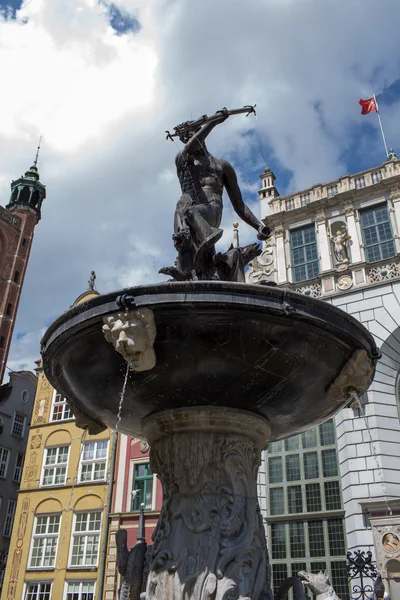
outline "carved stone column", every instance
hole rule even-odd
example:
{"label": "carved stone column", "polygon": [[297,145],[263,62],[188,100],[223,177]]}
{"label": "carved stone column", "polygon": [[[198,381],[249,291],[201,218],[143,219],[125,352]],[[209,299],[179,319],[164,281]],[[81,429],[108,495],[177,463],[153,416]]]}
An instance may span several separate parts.
{"label": "carved stone column", "polygon": [[346,216],[347,230],[348,234],[351,238],[350,250],[351,254],[351,262],[354,263],[361,262],[362,260],[361,251],[358,233],[355,217],[355,210],[354,206],[350,203],[345,205],[344,211]]}
{"label": "carved stone column", "polygon": [[275,227],[274,231],[275,235],[276,251],[277,279],[278,284],[286,282],[288,280],[286,260],[285,251],[285,231],[282,225],[280,224]]}
{"label": "carved stone column", "polygon": [[266,445],[270,432],[270,426],[264,418],[245,411],[213,407],[169,410],[148,417],[143,423],[143,430],[151,446],[150,460],[153,472],[157,473],[163,485],[163,505],[158,525],[155,533],[145,600],[265,600],[270,597],[267,582],[269,572],[264,530],[256,493],[256,480],[261,451]]}
{"label": "carved stone column", "polygon": [[317,212],[316,218],[317,234],[319,254],[320,254],[320,260],[321,272],[328,271],[332,269],[332,264],[330,246],[327,230],[326,223],[326,217],[324,212],[325,211],[321,210]]}

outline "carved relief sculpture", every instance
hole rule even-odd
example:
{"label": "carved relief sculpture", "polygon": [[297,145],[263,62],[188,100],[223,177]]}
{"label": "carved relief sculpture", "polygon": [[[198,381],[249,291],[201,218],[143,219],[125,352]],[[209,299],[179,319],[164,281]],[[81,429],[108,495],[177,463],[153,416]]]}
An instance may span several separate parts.
{"label": "carved relief sculpture", "polygon": [[115,348],[124,358],[130,365],[132,370],[137,371],[143,371],[150,370],[156,365],[156,359],[153,347],[156,335],[156,329],[153,312],[147,308],[141,308],[141,309],[125,312],[118,313],[104,318],[103,332],[107,341],[113,344]]}
{"label": "carved relief sculpture", "polygon": [[261,450],[269,434],[269,427],[266,421],[243,411],[221,410],[214,408],[207,411],[184,409],[171,420],[171,410],[147,418],[143,425],[151,446],[151,463],[153,472],[157,473],[163,485],[164,497],[159,523],[155,532],[146,592],[146,600],[210,600],[246,599],[265,600],[272,597],[267,585],[267,551],[262,519],[257,499],[256,482]]}

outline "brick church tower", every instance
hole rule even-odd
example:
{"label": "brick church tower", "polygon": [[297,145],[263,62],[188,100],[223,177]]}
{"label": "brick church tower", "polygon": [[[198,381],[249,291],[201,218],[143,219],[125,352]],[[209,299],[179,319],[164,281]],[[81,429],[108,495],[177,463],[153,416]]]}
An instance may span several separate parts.
{"label": "brick church tower", "polygon": [[39,180],[39,173],[37,167],[38,154],[37,153],[34,163],[24,175],[11,183],[11,196],[6,208],[0,207],[0,384],[3,379],[20,298],[34,234],[35,227],[40,220],[42,203],[46,196],[45,186]]}

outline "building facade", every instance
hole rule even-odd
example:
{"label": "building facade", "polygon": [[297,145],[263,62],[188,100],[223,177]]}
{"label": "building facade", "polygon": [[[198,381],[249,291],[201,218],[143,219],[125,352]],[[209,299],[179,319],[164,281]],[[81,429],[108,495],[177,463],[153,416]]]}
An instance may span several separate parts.
{"label": "building facade", "polygon": [[120,434],[118,438],[117,452],[114,479],[114,485],[112,505],[109,520],[110,525],[108,542],[106,576],[102,600],[117,600],[120,581],[117,565],[115,534],[121,528],[127,530],[127,544],[130,549],[136,542],[141,506],[144,510],[144,524],[146,541],[149,546],[152,542],[152,535],[156,527],[162,504],[162,486],[156,475],[152,473],[149,460],[149,447],[147,442]]}
{"label": "building facade", "polygon": [[[263,248],[262,255],[252,263],[248,273],[248,282],[273,281],[278,285],[333,304],[359,320],[373,335],[382,354],[377,365],[375,378],[367,394],[361,398],[349,397],[349,405],[334,417],[339,478],[325,478],[322,456],[325,451],[320,436],[316,448],[320,473],[323,477],[320,486],[321,508],[327,508],[326,485],[339,480],[341,484],[342,507],[334,510],[344,510],[345,550],[363,549],[372,551],[387,589],[393,599],[400,596],[400,464],[397,458],[400,452],[400,436],[398,380],[400,369],[400,162],[393,152],[390,160],[375,168],[353,175],[348,175],[326,184],[316,184],[311,188],[282,198],[277,191],[274,174],[267,168],[261,176],[262,185],[259,194],[263,219],[273,228],[273,234]],[[279,563],[274,546],[279,540],[274,535],[273,494],[264,493],[264,508],[269,528],[268,542],[274,566]],[[306,464],[307,449],[303,447],[303,439],[299,439],[301,501],[308,511]],[[270,478],[276,476],[272,444],[265,458],[265,489],[275,487]],[[309,524],[301,535],[304,551],[301,558],[312,560]],[[286,534],[286,556],[291,559],[298,558],[290,552],[290,503],[284,506],[288,519],[282,521],[289,530]],[[329,516],[327,533],[324,537],[324,562],[331,564],[333,559],[329,536]],[[286,439],[284,455],[286,470],[281,479],[289,486],[290,472],[286,444],[293,443]],[[275,566],[275,577],[280,577],[279,567]],[[288,498],[285,502],[297,502]]]}
{"label": "building facade", "polygon": [[[103,577],[106,554],[106,537],[104,533],[107,520],[106,513],[111,473],[112,432],[108,430],[93,436],[76,426],[74,417],[64,398],[51,387],[39,364],[37,388],[23,471],[3,588],[2,600],[95,600],[99,584]],[[90,290],[76,301],[85,301],[98,293]]]}
{"label": "building facade", "polygon": [[0,598],[1,595],[8,553],[17,502],[18,490],[20,486],[24,462],[29,429],[37,382],[36,376],[31,372],[27,371],[11,372],[9,382],[0,387]]}
{"label": "building facade", "polygon": [[31,249],[35,228],[41,217],[41,205],[46,196],[45,186],[39,181],[39,173],[36,166],[37,156],[34,164],[23,176],[11,183],[11,196],[6,208],[0,207],[0,383],[2,382],[4,375],[15,322],[23,283]]}

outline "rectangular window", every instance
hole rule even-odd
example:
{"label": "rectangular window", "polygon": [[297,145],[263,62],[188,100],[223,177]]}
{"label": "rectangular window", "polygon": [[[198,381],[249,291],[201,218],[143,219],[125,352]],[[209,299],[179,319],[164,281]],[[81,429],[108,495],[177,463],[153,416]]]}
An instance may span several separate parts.
{"label": "rectangular window", "polygon": [[107,457],[108,447],[108,440],[101,440],[99,441],[94,441],[88,442],[83,445],[83,451],[82,455],[79,479],[80,482],[95,481],[100,481],[105,480],[106,474]]}
{"label": "rectangular window", "polygon": [[372,262],[388,258],[395,256],[396,252],[390,218],[387,205],[383,204],[360,211],[360,220],[364,244],[366,260],[368,262]]}
{"label": "rectangular window", "polygon": [[343,523],[342,519],[332,519],[328,521],[328,530],[329,548],[331,556],[339,556],[345,554],[345,543],[344,534]]}
{"label": "rectangular window", "polygon": [[308,484],[304,487],[306,487],[306,496],[307,512],[316,512],[322,510],[321,497],[320,484],[318,483],[312,484]]}
{"label": "rectangular window", "polygon": [[74,518],[73,541],[70,562],[70,566],[75,567],[93,567],[97,566],[98,560],[101,524],[101,511],[94,512],[77,513]]}
{"label": "rectangular window", "polygon": [[380,182],[382,178],[382,175],[380,171],[377,171],[372,173],[372,183],[375,184]]}
{"label": "rectangular window", "polygon": [[46,448],[45,452],[43,473],[42,480],[42,486],[65,485],[68,462],[69,450],[69,445],[61,446],[50,448]]}
{"label": "rectangular window", "polygon": [[302,433],[302,447],[305,449],[315,448],[317,446],[317,442],[316,429],[314,428]]}
{"label": "rectangular window", "polygon": [[53,404],[51,421],[57,421],[71,419],[75,418],[72,411],[68,405],[65,398],[60,395],[62,394],[56,394],[54,400]]}
{"label": "rectangular window", "polygon": [[325,556],[324,538],[323,525],[323,521],[309,521],[308,524],[309,544],[311,557],[321,557]]}
{"label": "rectangular window", "polygon": [[357,189],[361,189],[365,187],[366,185],[365,179],[364,177],[360,177],[355,179],[355,188]]}
{"label": "rectangular window", "polygon": [[303,454],[304,468],[304,475],[305,479],[319,479],[318,456],[317,452],[308,452]]}
{"label": "rectangular window", "polygon": [[88,582],[68,582],[67,585],[66,600],[94,600],[95,582]]}
{"label": "rectangular window", "polygon": [[271,488],[269,492],[270,500],[270,514],[273,515],[284,514],[284,492],[283,488]]}
{"label": "rectangular window", "polygon": [[300,480],[300,458],[298,454],[291,454],[286,456],[286,477],[288,481],[296,481]]}
{"label": "rectangular window", "polygon": [[12,428],[12,432],[11,430],[12,435],[18,436],[19,437],[23,437],[25,428],[25,422],[26,418],[25,416],[18,413],[14,413]]}
{"label": "rectangular window", "polygon": [[344,599],[349,598],[349,585],[346,565],[346,561],[335,561],[331,563],[332,581],[332,585],[334,588],[336,593],[340,598]]}
{"label": "rectangular window", "polygon": [[300,484],[299,486],[288,486],[287,490],[288,504],[288,513],[291,514],[298,513],[302,512],[302,492]]}
{"label": "rectangular window", "polygon": [[339,185],[335,184],[327,187],[327,197],[330,198],[334,197],[338,192],[338,186]]}
{"label": "rectangular window", "polygon": [[47,515],[35,517],[33,538],[32,541],[29,565],[30,568],[44,569],[55,566],[56,553],[60,527],[61,515]]}
{"label": "rectangular window", "polygon": [[145,503],[144,510],[152,510],[153,492],[153,476],[150,465],[150,463],[134,464],[134,473],[132,491],[132,511],[139,511],[141,504]]}
{"label": "rectangular window", "polygon": [[22,475],[24,459],[24,454],[22,453],[18,453],[14,470],[13,481],[19,483],[20,483]]}
{"label": "rectangular window", "polygon": [[26,594],[23,600],[51,600],[51,594],[52,582],[31,582],[27,584],[26,590]]}
{"label": "rectangular window", "polygon": [[338,481],[329,481],[324,483],[325,492],[325,496],[326,510],[337,510],[341,509],[341,499],[339,483]]}
{"label": "rectangular window", "polygon": [[286,527],[284,523],[276,523],[271,525],[271,540],[272,546],[271,548],[274,559],[287,558],[286,547]]}
{"label": "rectangular window", "polygon": [[334,425],[333,420],[329,420],[319,426],[320,431],[320,435],[321,445],[324,446],[335,445],[335,438]]}
{"label": "rectangular window", "polygon": [[293,281],[296,282],[315,278],[319,272],[319,266],[315,227],[313,224],[299,229],[291,231],[291,250],[293,274]]}
{"label": "rectangular window", "polygon": [[273,590],[275,595],[276,595],[280,587],[283,582],[288,576],[288,570],[286,564],[273,564],[272,568]]}
{"label": "rectangular window", "polygon": [[332,449],[333,450],[326,450],[322,452],[322,456],[323,476],[326,477],[337,477],[338,475],[337,459],[336,454],[336,450]]}
{"label": "rectangular window", "polygon": [[0,478],[5,478],[7,473],[8,464],[10,452],[9,450],[3,447],[0,447]]}
{"label": "rectangular window", "polygon": [[282,450],[282,441],[274,441],[276,442],[271,442],[268,447],[268,452],[269,454],[276,453],[280,453]]}
{"label": "rectangular window", "polygon": [[305,556],[304,522],[293,522],[289,524],[290,550],[292,558],[297,558]]}
{"label": "rectangular window", "polygon": [[286,439],[285,440],[285,450],[288,451],[293,451],[299,449],[299,436],[293,436]]}
{"label": "rectangular window", "polygon": [[282,483],[283,479],[282,458],[280,457],[274,457],[269,459],[269,484],[276,483]]}
{"label": "rectangular window", "polygon": [[292,199],[287,199],[285,204],[286,208],[286,211],[289,211],[295,209],[295,202],[294,198],[290,198]]}
{"label": "rectangular window", "polygon": [[310,192],[306,192],[308,193],[305,193],[300,196],[300,200],[301,206],[305,206],[310,203],[311,198],[310,196]]}
{"label": "rectangular window", "polygon": [[3,531],[3,536],[6,537],[11,537],[17,502],[14,500],[9,500],[8,502],[7,511],[4,524]]}

